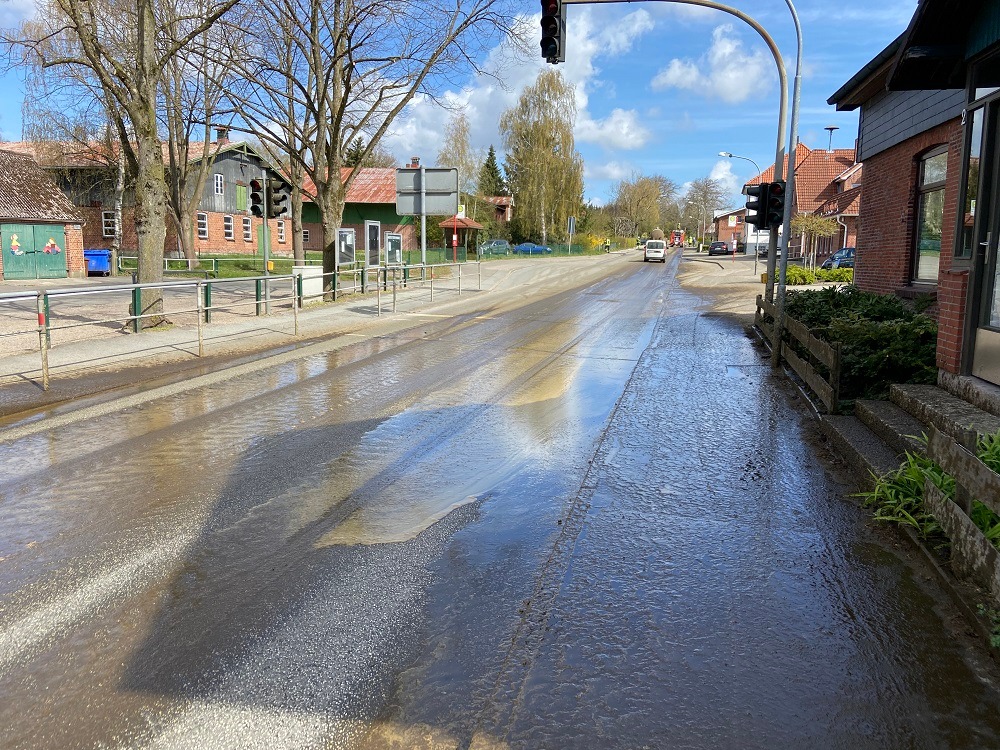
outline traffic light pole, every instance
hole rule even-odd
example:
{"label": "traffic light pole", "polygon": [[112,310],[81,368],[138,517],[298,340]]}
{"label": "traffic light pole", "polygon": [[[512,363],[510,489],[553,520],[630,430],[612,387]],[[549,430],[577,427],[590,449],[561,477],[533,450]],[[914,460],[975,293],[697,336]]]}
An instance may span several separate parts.
{"label": "traffic light pole", "polygon": [[[784,207],[782,231],[780,237],[776,228],[771,229],[769,239],[766,294],[770,302],[774,297],[774,280],[778,247],[782,251],[778,277],[777,312],[774,331],[777,344],[772,347],[772,365],[777,366],[780,356],[780,338],[784,323],[785,285],[788,255],[788,239],[790,231],[792,197],[794,193],[795,160],[801,80],[802,46],[801,26],[792,0],[785,0],[793,19],[797,42],[797,54],[791,117],[789,131],[788,168],[786,177],[784,144],[785,124],[788,102],[788,85],[787,76],[781,54],[773,40],[767,32],[756,20],[739,10],[710,0],[637,0],[649,2],[666,2],[698,6],[718,10],[738,18],[753,28],[762,38],[772,53],[779,76],[780,97],[776,153],[773,180],[786,182],[786,199]],[[560,0],[564,5],[628,2],[633,0]],[[543,21],[546,8],[543,3]]]}
{"label": "traffic light pole", "polygon": [[796,65],[794,79],[789,140],[789,166],[786,180],[785,197],[783,216],[783,229],[781,239],[781,256],[774,332],[777,345],[772,346],[771,359],[772,368],[780,364],[780,340],[784,326],[786,293],[786,276],[788,256],[788,240],[791,230],[790,224],[795,183],[795,160],[797,149],[797,136],[801,81],[801,68],[803,51],[801,27],[796,10],[791,0],[785,0],[791,14],[795,28],[797,43]]}
{"label": "traffic light pole", "polygon": [[[637,0],[649,2],[665,2],[711,8],[734,16],[753,28],[763,40],[771,52],[775,62],[779,78],[779,106],[774,173],[774,180],[784,180],[785,164],[784,152],[785,130],[788,102],[788,80],[783,60],[777,45],[762,25],[750,16],[738,9],[710,0]],[[778,228],[772,228],[769,235],[767,267],[767,279],[765,294],[769,302],[774,300],[774,280],[779,242]],[[562,0],[562,4],[598,4],[628,2],[633,0]],[[785,238],[782,244],[786,249],[782,256],[787,256],[787,223],[784,232]],[[783,262],[779,287],[783,290],[785,266]],[[794,171],[794,164],[789,163],[789,172]],[[801,58],[801,40],[799,46],[799,61]],[[795,137],[794,124],[791,137]],[[791,0],[785,2],[792,8]],[[797,123],[797,118],[793,116],[793,123]],[[795,24],[798,31],[797,15]]]}
{"label": "traffic light pole", "polygon": [[263,257],[264,292],[265,312],[266,316],[270,314],[270,286],[268,276],[269,276],[270,254],[270,240],[269,219],[267,207],[271,205],[270,198],[271,187],[268,180],[264,180],[263,184],[265,212],[264,212],[262,233],[263,237],[262,249]]}

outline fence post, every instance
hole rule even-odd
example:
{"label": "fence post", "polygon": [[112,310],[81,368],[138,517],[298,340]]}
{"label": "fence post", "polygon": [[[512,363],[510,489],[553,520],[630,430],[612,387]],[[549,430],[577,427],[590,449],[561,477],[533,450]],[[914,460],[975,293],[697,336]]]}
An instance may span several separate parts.
{"label": "fence post", "polygon": [[477,259],[478,275],[478,291],[482,291],[482,283],[481,260]]}
{"label": "fence post", "polygon": [[[392,293],[392,310],[394,314],[397,310],[397,270],[395,267],[393,270]],[[404,275],[405,273],[405,266],[404,268]]]}
{"label": "fence post", "polygon": [[49,387],[49,377],[47,331],[46,294],[43,290],[37,292],[36,305],[36,309],[38,317],[38,327],[42,374],[42,383],[43,391],[47,391]]}
{"label": "fence post", "polygon": [[461,297],[462,289],[462,265],[461,262],[458,266],[458,293]]}
{"label": "fence post", "polygon": [[198,281],[196,287],[197,327],[198,349],[198,357],[204,357],[203,334],[203,317],[205,310],[203,293],[205,294],[202,288],[203,284],[201,281]]}
{"label": "fence post", "polygon": [[434,303],[433,302],[434,298],[434,275],[432,271],[430,278],[430,302]]}
{"label": "fence post", "polygon": [[836,413],[839,405],[841,372],[841,348],[842,346],[840,342],[836,342],[833,347],[834,351],[833,365],[830,369],[830,384],[832,388],[832,402],[830,409],[830,413]]}
{"label": "fence post", "polygon": [[[967,429],[962,429],[955,440],[974,456],[977,455],[978,441],[979,438],[977,430]],[[954,501],[967,516],[971,516],[973,499],[967,489],[956,481]]]}
{"label": "fence post", "polygon": [[47,291],[44,296],[44,302],[46,346],[51,349],[51,337],[50,314],[50,300]]}
{"label": "fence post", "polygon": [[377,277],[379,271],[376,271],[376,280],[377,307],[377,317],[381,317],[381,295],[382,287]]}
{"label": "fence post", "polygon": [[292,280],[292,306],[294,325],[294,335],[299,336],[299,324],[298,311],[300,302],[301,290],[301,281],[302,275],[300,274],[297,276],[293,275]]}
{"label": "fence post", "polygon": [[141,332],[142,327],[141,320],[141,288],[137,285],[133,287],[132,294],[133,318],[133,331],[137,333]]}
{"label": "fence post", "polygon": [[256,316],[260,316],[262,313],[262,283],[260,277],[255,280],[255,312]]}

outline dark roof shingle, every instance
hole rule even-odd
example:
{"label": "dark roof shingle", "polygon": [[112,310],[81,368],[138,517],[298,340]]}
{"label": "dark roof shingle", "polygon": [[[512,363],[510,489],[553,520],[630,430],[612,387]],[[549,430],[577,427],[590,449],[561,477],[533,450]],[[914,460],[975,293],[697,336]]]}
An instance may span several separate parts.
{"label": "dark roof shingle", "polygon": [[8,221],[82,223],[82,217],[70,201],[51,178],[31,157],[0,149],[0,221]]}

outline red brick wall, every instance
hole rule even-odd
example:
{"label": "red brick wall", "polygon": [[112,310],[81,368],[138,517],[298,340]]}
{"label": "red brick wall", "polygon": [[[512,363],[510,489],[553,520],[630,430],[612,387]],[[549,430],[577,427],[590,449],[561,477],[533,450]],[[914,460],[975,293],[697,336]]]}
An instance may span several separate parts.
{"label": "red brick wall", "polygon": [[[855,275],[855,282],[859,288],[886,294],[922,291],[936,292],[937,302],[928,312],[938,318],[939,330],[937,353],[938,368],[955,373],[960,372],[968,276],[967,269],[953,268],[956,225],[962,165],[961,153],[962,129],[959,119],[954,119],[866,160],[861,203]],[[919,175],[919,157],[929,150],[942,145],[948,146],[948,170],[945,189],[940,266],[937,288],[923,284],[911,285],[916,214],[916,187]]]}
{"label": "red brick wall", "polygon": [[68,274],[69,277],[79,278],[86,277],[87,273],[83,252],[84,248],[84,228],[77,224],[68,224],[64,226],[65,236],[65,248]]}

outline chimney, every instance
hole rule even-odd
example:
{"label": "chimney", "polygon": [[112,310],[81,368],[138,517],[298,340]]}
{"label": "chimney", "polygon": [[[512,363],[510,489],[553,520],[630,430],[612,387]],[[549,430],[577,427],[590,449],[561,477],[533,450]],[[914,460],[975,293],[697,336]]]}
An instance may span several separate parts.
{"label": "chimney", "polygon": [[407,166],[407,168],[419,168],[420,164],[419,165],[420,157],[418,156],[412,156],[410,162]]}
{"label": "chimney", "polygon": [[216,126],[216,143],[221,146],[226,144],[229,142],[228,135],[230,127],[226,126]]}

